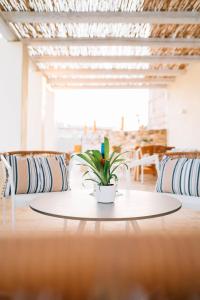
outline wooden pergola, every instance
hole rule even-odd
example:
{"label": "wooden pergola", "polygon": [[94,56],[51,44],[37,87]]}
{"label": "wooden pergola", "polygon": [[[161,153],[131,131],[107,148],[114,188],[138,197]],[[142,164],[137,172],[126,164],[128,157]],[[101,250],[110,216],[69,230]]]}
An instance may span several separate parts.
{"label": "wooden pergola", "polygon": [[38,70],[46,77],[49,84],[54,88],[80,89],[93,88],[165,88],[179,76],[185,73],[190,64],[200,61],[200,0],[194,0],[110,0],[106,1],[80,0],[51,0],[47,1],[41,0],[0,0],[0,31],[7,41],[22,41],[26,51]]}

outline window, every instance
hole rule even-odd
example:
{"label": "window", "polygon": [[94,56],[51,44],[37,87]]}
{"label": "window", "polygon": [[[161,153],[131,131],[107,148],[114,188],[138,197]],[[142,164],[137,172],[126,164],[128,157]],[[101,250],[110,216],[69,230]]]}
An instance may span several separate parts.
{"label": "window", "polygon": [[56,122],[68,127],[84,127],[82,126],[92,127],[95,120],[96,122],[97,128],[109,128],[115,130],[120,129],[122,117],[124,117],[124,129],[128,131],[131,130],[137,130],[140,125],[147,125],[148,119],[148,103],[149,95],[148,90],[120,89],[113,90],[105,89],[83,90],[59,90],[55,92]]}

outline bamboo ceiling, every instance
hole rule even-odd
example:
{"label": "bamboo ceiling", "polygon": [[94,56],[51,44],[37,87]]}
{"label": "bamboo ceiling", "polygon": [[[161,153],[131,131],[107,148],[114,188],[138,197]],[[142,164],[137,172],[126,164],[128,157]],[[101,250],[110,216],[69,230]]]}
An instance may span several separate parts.
{"label": "bamboo ceiling", "polygon": [[[161,82],[168,78],[174,79],[177,75],[179,71],[187,70],[188,62],[166,62],[162,61],[162,57],[196,56],[200,56],[200,47],[162,47],[143,46],[97,45],[92,46],[86,45],[79,45],[75,46],[55,44],[49,46],[48,44],[40,45],[29,44],[28,40],[39,39],[43,41],[59,39],[63,41],[70,39],[108,39],[113,38],[118,39],[125,38],[130,40],[139,39],[159,39],[166,40],[170,39],[174,40],[179,39],[200,39],[200,24],[165,24],[137,23],[101,23],[97,22],[89,23],[63,23],[58,21],[56,22],[43,22],[39,23],[23,22],[8,22],[18,39],[21,40],[25,39],[29,53],[38,68],[50,80],[55,79],[56,84],[61,79],[65,79],[69,78],[73,79],[87,78],[88,84],[95,85],[91,80],[99,79],[105,79],[104,85],[111,86],[109,79],[121,79],[123,86],[123,80],[128,79],[134,80],[134,78],[150,80],[154,79]],[[115,13],[120,12],[161,12],[165,11],[178,12],[200,12],[200,0],[0,0],[0,8],[1,12],[36,12],[40,13],[47,12],[67,12],[71,13],[76,12],[111,12]],[[64,57],[102,57],[116,57],[116,62],[81,61],[64,61]],[[117,57],[133,57],[135,56],[160,57],[160,61],[152,62],[144,62],[140,61],[136,62],[118,62]],[[89,73],[84,72],[79,74],[72,70],[85,70]],[[45,58],[52,57],[53,61],[49,61]],[[139,82],[133,85],[142,86]],[[44,58],[44,61],[41,60],[37,61],[38,58]],[[78,87],[83,85],[77,82]],[[63,61],[58,61],[61,56]],[[147,71],[142,74],[142,69]],[[102,72],[94,71],[95,70],[102,70]],[[172,73],[177,70],[177,74]],[[133,70],[132,75],[129,71]],[[140,74],[137,70],[141,70]]]}
{"label": "bamboo ceiling", "polygon": [[130,0],[75,0],[60,1],[54,0],[47,1],[39,0],[30,0],[32,1],[24,0],[1,0],[1,7],[5,10],[10,10],[21,11],[25,10],[44,11],[64,11],[68,12],[75,11],[81,12],[88,11],[114,11],[112,12],[121,11],[125,12],[130,11],[153,11],[156,9],[157,11],[170,10],[174,11],[183,10],[189,11],[196,10],[200,10],[200,2],[197,0],[138,0],[134,1]]}

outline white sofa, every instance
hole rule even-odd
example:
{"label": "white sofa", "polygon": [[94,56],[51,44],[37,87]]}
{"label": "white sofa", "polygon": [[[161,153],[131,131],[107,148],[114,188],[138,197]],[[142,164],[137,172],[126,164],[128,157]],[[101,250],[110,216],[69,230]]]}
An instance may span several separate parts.
{"label": "white sofa", "polygon": [[182,204],[182,207],[185,208],[191,209],[196,211],[200,211],[200,197],[189,196],[181,195],[177,195],[171,194],[172,197],[179,200]]}
{"label": "white sofa", "polygon": [[[127,174],[128,187],[129,185],[130,187],[131,177],[131,169],[140,166],[141,168],[141,183],[145,182],[144,181],[144,178],[143,167],[154,163],[158,174],[159,172],[159,156],[156,154],[153,155],[147,156],[140,159],[139,159],[137,155],[129,164],[129,170]],[[196,211],[200,210],[200,197],[189,196],[174,194],[170,194],[173,198],[177,199],[182,203],[182,207],[185,208],[191,209]],[[180,154],[186,153],[186,155],[190,151],[196,152],[198,150],[190,149],[174,149],[169,152],[176,153],[182,153]],[[178,151],[184,151],[182,152],[176,152]]]}
{"label": "white sofa", "polygon": [[[44,197],[44,195],[49,193],[26,194],[19,194],[15,195],[14,187],[13,182],[13,176],[11,167],[8,162],[5,158],[4,155],[8,155],[10,153],[5,153],[1,154],[0,152],[0,160],[2,160],[8,172],[8,181],[10,185],[11,189],[11,194],[8,198],[3,201],[2,210],[2,216],[3,222],[5,225],[6,219],[6,208],[5,201],[11,201],[11,218],[12,228],[16,227],[15,226],[15,209],[18,207],[28,207],[31,201],[37,197]],[[59,155],[64,153],[49,151],[24,151],[24,153],[34,154],[34,152],[37,154],[39,153],[44,154],[54,154]],[[17,154],[19,155],[23,154],[23,151],[16,151],[18,152],[13,152],[13,154]],[[71,169],[71,164],[69,164],[69,173]]]}
{"label": "white sofa", "polygon": [[[49,193],[39,193],[37,194],[20,194],[11,196],[13,197],[14,208],[13,210],[14,212],[15,208],[22,207],[28,207],[31,201],[36,198],[45,197],[43,196]],[[200,211],[200,197],[196,197],[188,196],[177,195],[171,194],[172,197],[179,200],[182,204],[182,207],[188,209],[190,209],[196,211]],[[15,219],[15,215],[16,214],[12,213],[12,222],[14,228]],[[62,193],[68,193],[67,191],[65,192],[60,192],[57,194]],[[130,179],[128,175],[128,177],[128,182]],[[134,185],[133,188],[134,190]]]}

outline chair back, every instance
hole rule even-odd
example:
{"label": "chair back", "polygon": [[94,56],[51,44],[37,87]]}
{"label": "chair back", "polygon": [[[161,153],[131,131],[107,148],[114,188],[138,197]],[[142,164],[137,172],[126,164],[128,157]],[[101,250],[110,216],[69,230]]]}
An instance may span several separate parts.
{"label": "chair back", "polygon": [[5,189],[6,189],[6,185],[8,181],[8,173],[6,169],[6,167],[2,159],[1,158],[0,156],[0,199],[1,201],[4,197]]}
{"label": "chair back", "polygon": [[195,151],[191,152],[185,151],[186,152],[180,151],[182,152],[166,152],[166,155],[172,158],[184,158],[193,159],[200,158],[200,151]]}
{"label": "chair back", "polygon": [[140,148],[141,156],[147,155],[160,154],[166,153],[166,152],[171,150],[172,149],[174,148],[172,147],[171,147],[160,145],[149,145],[145,146],[141,146]]}
{"label": "chair back", "polygon": [[70,154],[68,153],[55,151],[43,150],[18,150],[20,151],[15,151],[0,153],[1,154],[5,156],[6,155],[14,155],[23,157],[30,156],[49,156],[60,155],[64,155],[67,162],[70,160]]}

